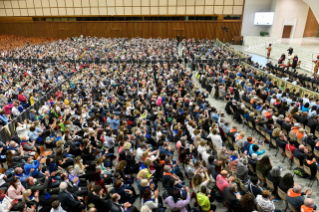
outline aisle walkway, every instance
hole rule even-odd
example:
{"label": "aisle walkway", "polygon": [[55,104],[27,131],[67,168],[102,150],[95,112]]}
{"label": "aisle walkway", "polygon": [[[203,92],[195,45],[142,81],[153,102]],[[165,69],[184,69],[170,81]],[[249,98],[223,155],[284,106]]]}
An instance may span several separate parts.
{"label": "aisle walkway", "polygon": [[[225,103],[221,100],[217,100],[211,96],[208,99],[209,103],[213,106],[219,111],[223,111],[226,115],[226,119],[227,121],[231,121],[231,126],[237,125],[239,129],[242,129],[245,133],[245,138],[252,135],[252,129],[247,127],[243,128],[243,125],[236,122],[232,119],[232,117],[226,114],[224,109]],[[282,170],[281,177],[282,177],[287,173],[292,173],[293,175],[293,170],[289,170],[289,164],[287,159],[285,159],[284,163],[282,163],[283,157],[279,152],[276,158],[275,156],[276,152],[277,151],[273,149],[269,151],[268,146],[269,145],[265,145],[266,149],[266,153],[264,155],[268,155],[270,159],[273,166],[279,166],[283,167],[283,172]],[[313,193],[311,197],[313,198],[315,203],[319,205],[319,187],[316,182],[315,182],[311,189],[313,190]],[[306,179],[298,178],[296,175],[294,178],[294,182],[299,183],[302,188],[303,191],[308,188],[309,181],[306,177]],[[216,212],[225,212],[226,208],[221,204],[217,202],[213,203],[217,205],[217,209]],[[277,209],[285,209],[287,203],[283,202],[277,202],[276,204],[275,202],[276,208]],[[195,82],[196,86],[203,90],[197,80],[194,72],[192,79]],[[255,137],[257,140],[259,137],[255,131],[254,133],[256,134],[252,137]],[[259,145],[260,149],[262,149],[262,145]],[[258,157],[258,159],[262,157],[263,155],[262,155]],[[295,165],[292,167],[294,168],[297,166]]]}

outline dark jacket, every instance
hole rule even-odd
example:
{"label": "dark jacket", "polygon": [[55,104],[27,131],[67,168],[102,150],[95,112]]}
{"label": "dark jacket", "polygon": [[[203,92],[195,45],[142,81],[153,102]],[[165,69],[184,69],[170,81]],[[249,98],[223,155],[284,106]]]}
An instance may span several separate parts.
{"label": "dark jacket", "polygon": [[318,121],[317,121],[312,118],[308,120],[307,126],[311,129],[311,133],[313,133],[314,135],[315,131],[315,130],[318,124]]}
{"label": "dark jacket", "polygon": [[59,200],[63,209],[63,210],[68,211],[75,207],[76,206],[81,204],[81,202],[77,200],[77,197],[79,197],[75,194],[67,192],[61,192],[60,190],[59,195]]}
{"label": "dark jacket", "polygon": [[287,142],[285,142],[285,140],[280,139],[279,135],[276,139],[276,143],[278,147],[283,148],[281,149],[285,150],[285,145],[286,147]]}
{"label": "dark jacket", "polygon": [[294,184],[293,182],[291,185],[289,185],[283,182],[282,178],[281,178],[278,186],[283,192],[287,193],[287,191],[291,188],[293,188]]}
{"label": "dark jacket", "polygon": [[275,177],[271,176],[271,174],[269,171],[267,174],[267,179],[273,183],[274,187],[274,189],[273,193],[277,194],[277,188],[281,179],[280,175],[279,177]]}
{"label": "dark jacket", "polygon": [[251,183],[249,183],[248,186],[247,191],[248,191],[253,194],[256,199],[257,195],[261,195],[262,189],[257,185],[255,185]]}
{"label": "dark jacket", "polygon": [[293,154],[294,156],[295,157],[299,159],[301,167],[303,166],[303,162],[306,157],[306,155],[303,150],[302,152],[300,149],[296,148]]}
{"label": "dark jacket", "polygon": [[317,170],[316,162],[312,162],[311,164],[308,164],[306,159],[304,159],[303,164],[308,167],[309,167],[311,171],[311,174],[314,178],[316,176]]}
{"label": "dark jacket", "polygon": [[88,197],[88,204],[93,203],[98,212],[100,212],[105,211],[105,210],[108,206],[107,201],[102,199],[97,195],[93,194],[93,192],[89,192]]}
{"label": "dark jacket", "polygon": [[285,129],[287,132],[288,134],[290,132],[292,125],[287,123],[287,122],[284,121],[282,124],[282,129]]}
{"label": "dark jacket", "polygon": [[233,209],[235,212],[237,207],[238,209],[238,207],[240,203],[240,202],[236,197],[234,193],[229,190],[229,187],[226,187],[223,191],[222,195],[224,200],[227,204],[229,208]]}

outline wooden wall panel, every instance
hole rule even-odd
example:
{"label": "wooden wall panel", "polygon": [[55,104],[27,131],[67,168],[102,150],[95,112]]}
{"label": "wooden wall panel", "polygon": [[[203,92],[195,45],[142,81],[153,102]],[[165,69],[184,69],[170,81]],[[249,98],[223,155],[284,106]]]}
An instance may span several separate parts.
{"label": "wooden wall panel", "polygon": [[31,17],[1,17],[0,20],[0,22],[33,22],[33,18]]}
{"label": "wooden wall panel", "polygon": [[131,38],[136,37],[151,38],[155,38],[159,37],[164,38],[175,38],[177,34],[181,37],[185,34],[185,38],[197,38],[202,39],[206,38],[213,39],[217,38],[221,40],[223,39],[223,32],[222,27],[229,27],[229,31],[226,35],[226,41],[229,43],[234,36],[240,36],[241,32],[241,22],[236,21],[232,22],[213,22],[209,21],[187,22],[182,22],[174,21],[172,22],[24,22],[4,23],[0,24],[0,34],[9,34],[25,36],[36,36],[60,38],[64,38],[83,35],[84,36],[121,37],[126,37]]}
{"label": "wooden wall panel", "polygon": [[309,8],[306,24],[303,37],[315,37],[316,35],[316,34],[318,27],[319,24],[310,7]]}

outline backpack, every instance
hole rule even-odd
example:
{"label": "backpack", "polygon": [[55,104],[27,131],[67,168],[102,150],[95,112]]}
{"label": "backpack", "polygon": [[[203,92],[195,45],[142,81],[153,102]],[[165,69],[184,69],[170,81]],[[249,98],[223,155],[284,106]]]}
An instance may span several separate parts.
{"label": "backpack", "polygon": [[293,171],[294,173],[295,174],[301,178],[305,178],[309,176],[308,175],[302,168],[298,167],[296,167],[296,169],[295,167]]}

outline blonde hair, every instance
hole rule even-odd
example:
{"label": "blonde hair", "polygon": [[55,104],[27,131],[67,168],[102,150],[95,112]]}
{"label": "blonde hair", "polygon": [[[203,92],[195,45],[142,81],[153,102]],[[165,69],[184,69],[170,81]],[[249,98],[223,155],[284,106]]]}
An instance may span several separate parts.
{"label": "blonde hair", "polygon": [[201,146],[205,146],[206,144],[206,140],[201,140],[200,143]]}
{"label": "blonde hair", "polygon": [[127,142],[123,145],[123,149],[125,150],[129,150],[131,147],[131,143]]}
{"label": "blonde hair", "polygon": [[23,202],[30,201],[28,194],[30,193],[31,195],[31,190],[30,189],[26,189],[23,193],[22,196],[22,200]]}
{"label": "blonde hair", "polygon": [[136,177],[139,178],[146,178],[147,171],[144,169],[143,169],[139,171]]}
{"label": "blonde hair", "polygon": [[141,187],[147,187],[148,185],[148,180],[146,179],[142,179],[140,182]]}
{"label": "blonde hair", "polygon": [[144,165],[148,167],[152,164],[152,161],[148,158],[144,161]]}
{"label": "blonde hair", "polygon": [[56,146],[58,147],[62,147],[63,143],[63,142],[64,141],[60,140],[56,142]]}
{"label": "blonde hair", "polygon": [[147,158],[149,153],[149,151],[147,150],[145,150],[142,155],[143,158]]}

